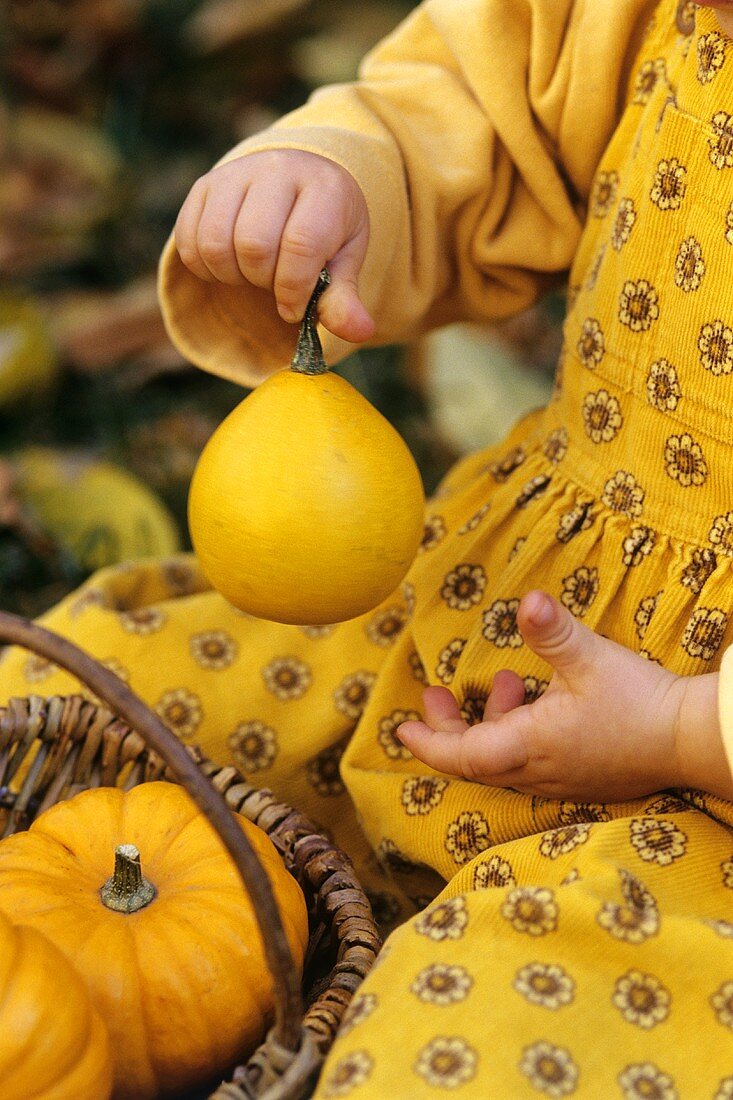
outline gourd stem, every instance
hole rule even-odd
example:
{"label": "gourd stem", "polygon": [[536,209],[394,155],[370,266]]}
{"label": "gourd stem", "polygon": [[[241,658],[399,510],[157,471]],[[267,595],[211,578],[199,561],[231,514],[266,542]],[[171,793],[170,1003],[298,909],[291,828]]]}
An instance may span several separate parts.
{"label": "gourd stem", "polygon": [[321,342],[317,330],[317,304],[321,295],[331,281],[329,272],[325,267],[319,274],[317,283],[307,306],[300,328],[296,350],[291,363],[291,369],[297,372],[315,375],[327,372],[328,368],[324,360]]}
{"label": "gourd stem", "polygon": [[100,889],[101,900],[106,907],[117,912],[132,913],[147,906],[155,897],[157,892],[154,886],[143,877],[139,852],[135,845],[118,845],[115,850],[115,862],[113,874]]}
{"label": "gourd stem", "polygon": [[156,714],[113,673],[67,639],[12,613],[0,611],[0,642],[20,645],[70,672],[85,684],[117,715],[142,736],[151,750],[159,756],[212,824],[230,855],[248,892],[256,914],[266,960],[274,982],[276,998],[276,1012],[273,1033],[282,1046],[294,1052],[298,1049],[301,1037],[302,1001],[298,977],[271,884],[257,856],[221,793],[206,779],[188,751]]}

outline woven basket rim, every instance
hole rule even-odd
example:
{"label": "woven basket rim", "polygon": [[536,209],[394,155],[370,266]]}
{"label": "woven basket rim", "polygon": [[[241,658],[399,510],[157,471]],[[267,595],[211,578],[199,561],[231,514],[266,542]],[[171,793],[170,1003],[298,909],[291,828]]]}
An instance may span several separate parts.
{"label": "woven basket rim", "polygon": [[[371,967],[381,946],[370,906],[349,858],[297,810],[277,801],[270,790],[252,787],[233,766],[217,766],[197,749],[183,744],[153,710],[110,670],[69,640],[21,617],[0,610],[0,643],[18,644],[73,674],[93,694],[94,702],[82,695],[16,697],[0,710],[0,808],[9,809],[8,833],[52,804],[88,786],[119,786],[120,769],[128,768],[130,786],[159,777],[180,783],[210,820],[233,861],[254,906],[275,988],[275,1023],[264,1043],[211,1097],[225,1100],[300,1100],[308,1095],[353,993]],[[339,944],[337,961],[305,1014],[289,947],[269,880],[230,810],[243,813],[266,831],[281,853],[292,852],[293,866],[309,885],[320,936],[325,928]],[[10,785],[35,742],[39,746],[18,791],[13,791]]]}

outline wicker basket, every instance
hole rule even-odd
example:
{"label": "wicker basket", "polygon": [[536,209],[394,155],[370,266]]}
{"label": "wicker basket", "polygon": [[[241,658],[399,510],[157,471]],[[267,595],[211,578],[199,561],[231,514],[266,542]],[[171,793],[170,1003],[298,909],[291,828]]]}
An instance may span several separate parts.
{"label": "wicker basket", "polygon": [[[17,643],[76,675],[105,705],[97,705],[79,696],[13,699],[0,712],[0,807],[9,814],[4,836],[25,829],[42,810],[89,787],[123,785],[126,789],[145,781],[161,779],[180,782],[210,819],[235,862],[255,908],[276,993],[275,1021],[262,1046],[211,1095],[211,1100],[299,1100],[310,1095],[353,993],[369,970],[381,946],[369,904],[348,858],[297,811],[277,801],[270,791],[251,787],[233,767],[218,767],[195,749],[184,747],[154,713],[112,673],[68,641],[17,616],[0,611],[0,643]],[[302,990],[295,979],[293,962],[268,879],[231,813],[232,808],[265,830],[304,892],[309,909],[310,939]],[[22,782],[12,791],[12,780],[30,753],[33,760]]]}

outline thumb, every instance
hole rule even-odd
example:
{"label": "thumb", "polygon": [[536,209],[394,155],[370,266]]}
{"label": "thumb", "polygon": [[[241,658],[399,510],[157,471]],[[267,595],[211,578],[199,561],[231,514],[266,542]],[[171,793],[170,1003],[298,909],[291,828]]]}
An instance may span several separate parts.
{"label": "thumb", "polygon": [[524,640],[531,650],[566,677],[581,674],[595,663],[602,640],[598,635],[582,624],[561,604],[546,592],[535,590],[523,597],[517,612],[517,623]]}
{"label": "thumb", "polygon": [[328,269],[331,276],[331,284],[324,293],[319,304],[319,321],[333,334],[352,343],[361,343],[371,338],[375,329],[374,321],[362,302],[358,291],[358,276],[366,254],[368,239],[368,227],[364,227],[351,238],[328,263]]}

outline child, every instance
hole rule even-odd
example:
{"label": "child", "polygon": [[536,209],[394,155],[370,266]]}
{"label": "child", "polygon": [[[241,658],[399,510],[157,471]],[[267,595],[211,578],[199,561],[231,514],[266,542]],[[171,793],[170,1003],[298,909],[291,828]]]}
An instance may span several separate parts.
{"label": "child", "polygon": [[[504,445],[461,461],[429,506],[422,551],[399,591],[372,614],[331,628],[282,627],[240,616],[209,590],[192,561],[152,562],[98,575],[45,619],[112,664],[179,734],[221,761],[230,753],[240,768],[327,827],[354,859],[384,922],[405,918],[359,993],[321,1079],[318,1096],[422,1097],[448,1090],[468,1097],[733,1098],[733,922],[728,917],[733,877],[733,785],[723,742],[733,736],[731,673],[720,658],[732,640],[733,478],[730,386],[733,370],[733,3],[666,0],[428,0],[366,61],[360,84],[324,91],[269,132],[247,142],[192,188],[161,266],[161,294],[170,331],[182,350],[209,370],[248,382],[289,360],[297,320],[325,260],[334,279],[320,309],[333,357],[352,342],[396,340],[457,318],[498,318],[520,309],[572,267],[564,349],[553,401],[515,426]],[[43,664],[13,653],[3,667],[3,691],[68,691],[74,684]]]}

